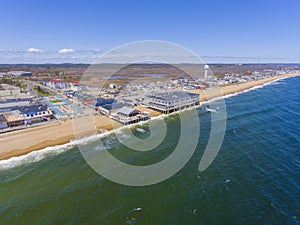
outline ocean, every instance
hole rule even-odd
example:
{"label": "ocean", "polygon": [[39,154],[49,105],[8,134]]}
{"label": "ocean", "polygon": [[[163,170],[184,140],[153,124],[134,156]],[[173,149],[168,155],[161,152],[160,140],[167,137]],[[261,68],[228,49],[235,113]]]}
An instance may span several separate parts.
{"label": "ocean", "polygon": [[[225,98],[227,114],[227,126],[223,144],[217,156],[209,167],[201,172],[197,169],[209,137],[212,112],[198,111],[201,131],[196,150],[186,165],[172,177],[162,182],[147,186],[135,187],[118,184],[108,180],[96,173],[85,161],[74,142],[66,145],[50,147],[43,150],[9,160],[0,161],[0,224],[98,224],[102,225],[109,224],[165,225],[190,224],[300,224],[300,77],[291,77],[249,91]],[[135,165],[148,165],[161,161],[171,154],[178,141],[180,129],[180,117],[176,114],[164,118],[167,125],[167,136],[163,143],[154,150],[147,152],[132,151],[120,143],[113,133],[102,137],[103,142],[113,156],[125,162]],[[97,148],[97,142],[90,139],[81,144],[88,148]],[[148,132],[140,133],[133,128],[134,134],[142,139],[147,138]],[[147,123],[139,127],[149,131]]]}

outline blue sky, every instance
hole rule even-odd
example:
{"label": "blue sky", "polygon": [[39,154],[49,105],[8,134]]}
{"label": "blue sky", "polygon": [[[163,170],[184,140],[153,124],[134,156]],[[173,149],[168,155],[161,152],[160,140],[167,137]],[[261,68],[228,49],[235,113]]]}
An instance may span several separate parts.
{"label": "blue sky", "polygon": [[300,62],[300,0],[254,0],[250,1],[236,0],[226,1],[222,0],[190,1],[105,1],[56,1],[10,0],[1,2],[0,25],[0,63],[41,62],[88,62],[102,53],[121,44],[142,40],[157,40],[170,41],[186,47],[192,50],[209,62]]}

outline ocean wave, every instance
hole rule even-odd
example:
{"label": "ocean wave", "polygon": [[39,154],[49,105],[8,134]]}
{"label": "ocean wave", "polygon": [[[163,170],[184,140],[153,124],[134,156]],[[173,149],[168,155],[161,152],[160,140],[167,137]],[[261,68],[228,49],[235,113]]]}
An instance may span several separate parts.
{"label": "ocean wave", "polygon": [[48,147],[45,148],[40,150],[31,152],[25,155],[10,158],[5,160],[1,160],[0,163],[0,171],[9,169],[26,164],[30,163],[37,162],[49,156],[53,156],[59,154],[60,154],[74,147],[74,145],[70,143],[66,143],[68,144]]}
{"label": "ocean wave", "polygon": [[[135,124],[128,125],[124,126],[99,134],[95,134],[85,137],[78,139],[72,140],[68,143],[61,145],[52,146],[39,150],[31,152],[25,155],[14,157],[4,160],[0,160],[0,171],[9,169],[26,164],[37,162],[49,156],[53,156],[61,154],[70,150],[78,145],[84,145],[92,142],[100,138],[107,137],[110,135],[117,133],[121,134],[124,129],[129,129],[141,126],[147,124],[150,120],[146,121],[141,121]],[[223,96],[217,97],[207,101],[201,102],[200,106],[192,107],[178,112],[174,112],[167,115],[163,114],[151,118],[151,120],[159,120],[170,117],[183,112],[195,109],[212,102],[232,97],[264,87],[268,85],[276,84],[276,82],[293,77],[286,77],[282,78],[279,78],[264,84],[256,86],[246,90],[232,94],[230,94]]]}

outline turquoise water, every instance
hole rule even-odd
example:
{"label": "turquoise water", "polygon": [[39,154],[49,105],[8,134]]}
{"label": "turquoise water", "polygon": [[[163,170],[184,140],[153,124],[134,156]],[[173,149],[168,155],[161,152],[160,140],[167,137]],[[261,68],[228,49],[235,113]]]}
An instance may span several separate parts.
{"label": "turquoise water", "polygon": [[[183,169],[174,176],[161,183],[144,187],[132,187],[120,185],[107,180],[93,171],[83,159],[77,147],[56,147],[55,151],[66,149],[60,154],[45,153],[46,157],[39,161],[37,156],[31,159],[38,162],[27,163],[0,171],[0,208],[1,224],[193,224],[300,224],[300,93],[300,76],[279,81],[267,86],[226,99],[228,121],[225,138],[221,150],[209,168],[203,172],[198,172],[198,166],[208,139],[210,128],[210,113],[205,113],[199,110],[199,116],[201,124],[201,136],[196,150],[192,158]],[[104,138],[104,142],[114,156],[126,162],[137,165],[145,165],[160,161],[169,155],[176,144],[179,136],[180,121],[178,116],[174,115],[165,119],[168,127],[168,137],[156,150],[148,152],[134,152],[121,145],[113,135]],[[97,147],[97,142],[85,145],[91,148]],[[144,139],[148,134],[135,134]],[[143,127],[147,131],[147,124]]]}

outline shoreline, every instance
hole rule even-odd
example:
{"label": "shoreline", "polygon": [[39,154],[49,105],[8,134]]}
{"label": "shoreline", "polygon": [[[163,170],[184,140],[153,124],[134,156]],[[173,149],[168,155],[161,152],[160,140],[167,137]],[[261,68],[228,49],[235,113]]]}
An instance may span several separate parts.
{"label": "shoreline", "polygon": [[[69,143],[76,138],[83,137],[81,138],[97,134],[95,127],[83,126],[86,125],[90,125],[90,123],[84,123],[87,121],[91,122],[92,119],[96,126],[97,130],[102,129],[109,131],[112,131],[117,128],[125,126],[104,116],[100,116],[85,116],[77,118],[64,121],[53,121],[53,123],[42,126],[13,131],[12,132],[0,134],[0,160],[6,160],[15,157],[23,156],[32,152],[44,149],[48,147],[53,147]],[[200,94],[200,105],[204,104],[215,99],[222,98],[243,92],[259,86],[266,85],[286,78],[299,76],[300,74],[296,73],[297,74],[289,74],[276,76],[259,80],[252,81],[224,86],[212,87],[205,90],[198,90],[194,92]],[[80,124],[80,134],[74,135],[73,124],[74,120],[78,124]],[[154,111],[150,112],[152,119],[153,119],[161,114]],[[144,108],[145,110],[149,111],[149,109]],[[110,133],[111,132],[106,132],[102,134]],[[139,107],[140,111],[143,108]]]}

